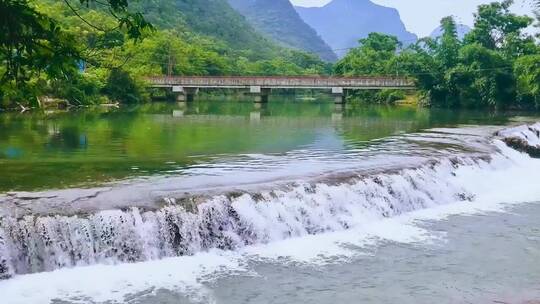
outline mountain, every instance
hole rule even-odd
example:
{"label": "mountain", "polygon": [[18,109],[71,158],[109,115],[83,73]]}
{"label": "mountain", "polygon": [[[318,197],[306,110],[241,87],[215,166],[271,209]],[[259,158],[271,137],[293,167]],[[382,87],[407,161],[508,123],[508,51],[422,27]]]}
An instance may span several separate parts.
{"label": "mountain", "polygon": [[[468,34],[471,30],[472,29],[468,26],[463,24],[456,24],[458,37],[462,41],[466,34]],[[431,38],[437,38],[441,36],[442,36],[442,29],[440,26],[434,30],[430,35]]]}
{"label": "mountain", "polygon": [[230,5],[240,13],[245,16],[250,23],[260,32],[277,41],[286,46],[303,50],[319,55],[320,58],[327,61],[335,61],[337,58],[329,46],[318,36],[317,32],[304,22],[295,10],[289,0],[228,0]]}
{"label": "mountain", "polygon": [[406,44],[410,44],[416,40],[417,36],[407,31],[400,17],[399,13],[396,9],[378,5],[368,0],[335,0],[322,7],[295,7],[297,11],[304,21],[317,31],[330,46],[340,56],[346,55],[348,48],[358,46],[358,40],[367,37],[370,32],[378,32],[397,36],[399,40]]}
{"label": "mountain", "polygon": [[247,21],[245,17],[230,6],[227,0],[143,0],[130,3],[134,10],[143,12],[146,19],[160,29],[179,29],[214,38],[225,43],[233,49],[241,51],[248,57],[252,59],[259,59],[272,57],[280,49],[274,41],[263,36]]}

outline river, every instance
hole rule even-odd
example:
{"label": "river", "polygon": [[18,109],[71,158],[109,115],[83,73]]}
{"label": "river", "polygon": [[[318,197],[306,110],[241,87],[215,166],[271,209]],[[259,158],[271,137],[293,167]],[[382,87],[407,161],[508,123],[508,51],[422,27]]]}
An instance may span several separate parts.
{"label": "river", "polygon": [[3,303],[349,303],[354,302],[377,303],[525,303],[540,299],[540,226],[537,220],[540,213],[540,161],[506,146],[496,131],[540,121],[539,115],[527,113],[433,110],[404,106],[335,105],[325,101],[274,100],[266,105],[238,102],[198,101],[190,104],[158,103],[130,107],[86,109],[68,112],[0,113],[0,287]]}

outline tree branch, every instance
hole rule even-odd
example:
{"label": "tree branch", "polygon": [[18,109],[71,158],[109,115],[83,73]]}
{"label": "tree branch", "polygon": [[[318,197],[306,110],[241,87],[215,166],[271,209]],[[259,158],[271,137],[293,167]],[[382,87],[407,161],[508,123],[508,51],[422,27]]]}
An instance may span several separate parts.
{"label": "tree branch", "polygon": [[75,8],[70,4],[68,0],[63,0],[64,2],[73,13],[80,19],[85,23],[91,27],[99,31],[106,32],[108,31],[95,25],[91,23],[81,16]]}

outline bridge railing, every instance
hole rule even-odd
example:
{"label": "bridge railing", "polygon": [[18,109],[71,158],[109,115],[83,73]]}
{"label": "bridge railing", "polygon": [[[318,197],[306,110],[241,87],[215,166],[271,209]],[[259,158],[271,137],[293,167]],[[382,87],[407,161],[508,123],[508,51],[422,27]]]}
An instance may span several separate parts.
{"label": "bridge railing", "polygon": [[266,77],[256,76],[252,77],[238,76],[159,76],[157,77],[148,77],[147,80],[151,85],[162,86],[171,86],[176,85],[180,86],[207,87],[225,87],[230,86],[247,87],[251,86],[272,87],[370,87],[410,87],[414,86],[414,82],[408,78],[400,77],[386,77],[382,76],[364,77],[314,77],[310,76],[302,77],[284,77],[280,76],[272,77]]}

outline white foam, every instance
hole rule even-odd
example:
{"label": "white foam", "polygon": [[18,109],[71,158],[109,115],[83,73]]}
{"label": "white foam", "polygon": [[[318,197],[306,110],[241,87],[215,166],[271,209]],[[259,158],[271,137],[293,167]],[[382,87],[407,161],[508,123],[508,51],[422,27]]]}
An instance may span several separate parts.
{"label": "white foam", "polygon": [[321,265],[346,262],[357,256],[371,253],[369,249],[375,246],[381,241],[389,241],[402,243],[421,242],[427,242],[440,237],[431,234],[426,230],[398,217],[374,222],[368,225],[344,231],[327,233],[279,241],[264,245],[247,247],[240,252],[247,254],[248,259],[260,261],[278,261],[282,263],[290,262],[295,264],[316,265]]}
{"label": "white foam", "polygon": [[388,219],[368,221],[350,230],[300,238],[291,239],[246,249],[249,254],[266,258],[275,259],[284,257],[297,262],[316,263],[327,262],[331,256],[346,258],[359,254],[358,250],[351,250],[350,245],[363,247],[373,245],[375,240],[390,241],[405,243],[418,242],[429,242],[440,238],[441,234],[428,231],[417,225],[427,220],[442,220],[454,215],[469,215],[493,212],[505,212],[511,205],[540,201],[540,188],[537,183],[540,178],[540,160],[534,160],[524,154],[513,150],[507,147],[501,142],[495,143],[504,153],[495,157],[490,163],[483,163],[481,168],[474,166],[464,166],[455,171],[456,175],[452,182],[475,194],[474,201],[459,201],[449,204],[444,204],[413,211]]}
{"label": "white foam", "polygon": [[457,201],[453,203],[439,205],[424,209],[417,210],[387,219],[368,221],[350,230],[292,239],[271,243],[266,245],[247,248],[243,251],[255,257],[261,257],[265,259],[284,259],[296,262],[318,264],[343,260],[363,253],[362,251],[354,250],[350,246],[367,247],[374,245],[378,241],[390,241],[404,243],[421,242],[425,243],[440,239],[445,233],[429,231],[417,225],[425,221],[442,220],[454,215],[469,215],[496,212],[505,212],[513,205],[540,201],[540,188],[537,183],[540,178],[540,160],[533,160],[526,155],[515,151],[507,147],[501,142],[496,142],[497,147],[504,151],[504,155],[498,155],[489,163],[483,163],[483,168],[472,166],[464,166],[456,170],[455,182],[475,195],[474,201]]}
{"label": "white foam", "polygon": [[195,256],[179,257],[141,263],[112,265],[98,265],[68,269],[63,269],[51,272],[17,276],[12,279],[0,282],[0,296],[3,304],[34,304],[49,303],[55,299],[68,299],[74,303],[103,302],[124,303],[130,295],[139,294],[152,294],[158,289],[167,289],[186,292],[190,292],[193,296],[201,298],[205,303],[209,296],[199,280],[205,276],[244,271],[243,267],[239,264],[236,258],[225,252],[216,251],[211,253],[200,253]]}

